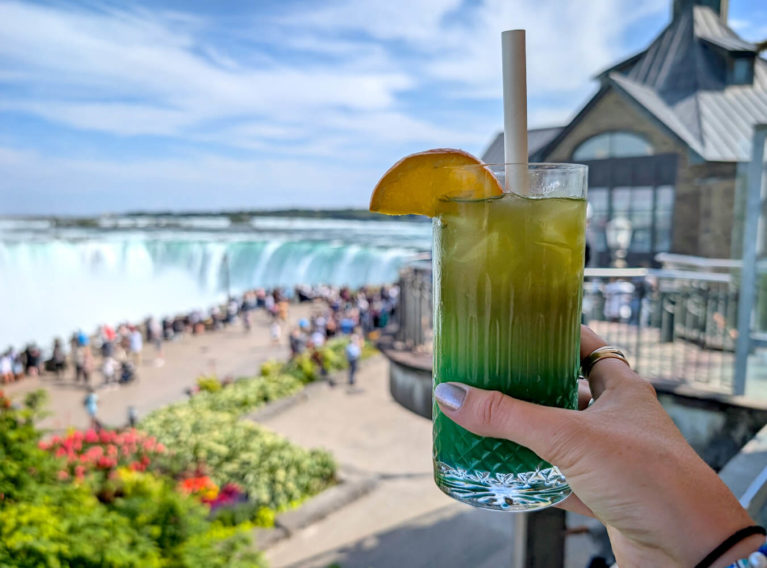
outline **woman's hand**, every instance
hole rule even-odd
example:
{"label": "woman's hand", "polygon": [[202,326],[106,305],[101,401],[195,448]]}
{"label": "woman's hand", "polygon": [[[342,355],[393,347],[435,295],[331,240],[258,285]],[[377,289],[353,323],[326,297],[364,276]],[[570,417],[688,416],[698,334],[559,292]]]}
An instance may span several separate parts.
{"label": "woman's hand", "polygon": [[[477,435],[508,439],[528,447],[564,473],[574,493],[560,506],[580,513],[594,516],[606,525],[620,568],[638,567],[693,566],[735,531],[753,524],[745,510],[712,469],[704,463],[686,441],[657,400],[653,387],[617,359],[602,359],[594,367],[588,381],[579,387],[580,411],[548,407],[517,400],[495,391],[486,391],[457,383],[442,383],[434,393],[444,415]],[[764,538],[757,535],[739,543],[715,565],[723,566],[756,550]],[[581,336],[581,358],[606,343],[584,325]]]}

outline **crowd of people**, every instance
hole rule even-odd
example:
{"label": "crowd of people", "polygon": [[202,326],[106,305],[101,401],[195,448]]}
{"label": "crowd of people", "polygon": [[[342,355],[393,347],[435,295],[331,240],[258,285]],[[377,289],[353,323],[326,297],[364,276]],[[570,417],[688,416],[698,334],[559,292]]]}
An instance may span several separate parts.
{"label": "crowd of people", "polygon": [[[345,288],[322,287],[301,287],[296,289],[296,296],[300,302],[314,302],[317,307],[309,318],[302,318],[290,332],[289,343],[292,358],[308,351],[320,369],[321,374],[326,377],[327,373],[323,360],[316,348],[323,346],[327,340],[339,335],[349,336],[350,339],[345,349],[349,372],[348,381],[350,387],[354,387],[357,368],[361,357],[364,338],[387,326],[396,309],[399,291],[398,286],[384,287],[374,289],[364,287],[356,291]],[[334,385],[333,379],[328,378],[329,385]]]}
{"label": "crowd of people", "polygon": [[[93,335],[79,329],[72,334],[67,347],[62,339],[56,337],[50,350],[46,355],[36,343],[31,343],[21,350],[10,347],[0,355],[0,383],[4,384],[48,373],[60,381],[68,377],[87,388],[104,385],[129,383],[136,378],[147,344],[154,347],[154,365],[164,365],[163,344],[188,334],[197,335],[239,324],[246,333],[252,330],[255,312],[262,311],[268,316],[272,343],[281,343],[283,327],[287,325],[290,302],[314,302],[316,306],[310,318],[300,320],[289,334],[291,357],[322,344],[328,339],[339,334],[351,336],[350,344],[361,346],[361,339],[377,329],[387,325],[396,308],[398,287],[366,288],[352,290],[346,287],[318,286],[299,286],[289,294],[279,288],[268,290],[261,288],[248,291],[238,297],[232,296],[224,305],[215,305],[206,312],[196,309],[184,314],[159,318],[150,315],[142,324],[121,323],[115,327],[108,324],[100,325]],[[351,347],[346,357],[353,358],[357,348]]]}

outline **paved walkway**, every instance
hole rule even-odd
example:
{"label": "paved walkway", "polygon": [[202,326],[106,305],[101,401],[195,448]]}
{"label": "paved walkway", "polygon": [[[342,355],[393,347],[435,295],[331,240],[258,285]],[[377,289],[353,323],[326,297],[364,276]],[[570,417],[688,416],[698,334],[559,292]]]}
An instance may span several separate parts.
{"label": "paved walkway", "polygon": [[[178,340],[164,343],[164,366],[155,366],[155,348],[145,344],[142,363],[138,371],[138,380],[124,386],[112,386],[98,389],[99,401],[98,418],[107,426],[124,426],[127,422],[127,408],[135,405],[140,418],[155,409],[184,398],[184,390],[194,385],[200,375],[216,373],[219,377],[253,375],[259,372],[261,363],[269,359],[285,360],[288,356],[287,340],[289,327],[312,312],[308,303],[291,306],[287,325],[283,325],[282,343],[273,346],[270,339],[268,317],[262,311],[257,311],[251,332],[246,334],[239,323],[228,328],[199,335],[186,335]],[[13,398],[21,398],[24,393],[40,388],[46,389],[51,397],[47,407],[51,414],[40,422],[40,426],[59,432],[70,427],[85,428],[90,422],[83,405],[86,388],[73,383],[71,375],[59,382],[49,374],[38,378],[27,378],[2,388]],[[91,383],[97,385],[101,382],[100,373],[94,372]]]}
{"label": "paved walkway", "polygon": [[[271,568],[325,568],[337,562],[342,568],[424,568],[436,566],[485,568],[511,566],[513,526],[513,515],[475,509],[457,503],[440,492],[433,482],[431,458],[431,422],[406,410],[393,400],[388,391],[388,362],[381,356],[364,363],[359,374],[360,392],[349,393],[345,386],[325,387],[313,396],[281,413],[265,420],[263,424],[302,446],[324,448],[332,452],[340,464],[377,476],[380,481],[373,491],[351,504],[269,548],[266,553]],[[587,536],[568,538],[568,566],[585,567],[592,544]]]}

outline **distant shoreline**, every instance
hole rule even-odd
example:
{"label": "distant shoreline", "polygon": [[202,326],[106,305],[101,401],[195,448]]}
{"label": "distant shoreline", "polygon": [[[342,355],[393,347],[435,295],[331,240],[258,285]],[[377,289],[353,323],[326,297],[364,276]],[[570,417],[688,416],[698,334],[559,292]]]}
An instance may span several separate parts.
{"label": "distant shoreline", "polygon": [[371,212],[366,209],[343,208],[339,209],[313,209],[287,208],[285,209],[252,210],[210,211],[130,211],[123,213],[114,213],[84,216],[78,215],[34,215],[0,216],[0,219],[39,221],[43,220],[50,221],[54,227],[67,227],[102,228],[99,223],[100,219],[145,217],[154,218],[224,217],[229,219],[232,224],[238,224],[249,223],[252,217],[312,219],[350,220],[361,221],[398,221],[422,223],[429,221],[426,217],[415,215],[390,216]]}

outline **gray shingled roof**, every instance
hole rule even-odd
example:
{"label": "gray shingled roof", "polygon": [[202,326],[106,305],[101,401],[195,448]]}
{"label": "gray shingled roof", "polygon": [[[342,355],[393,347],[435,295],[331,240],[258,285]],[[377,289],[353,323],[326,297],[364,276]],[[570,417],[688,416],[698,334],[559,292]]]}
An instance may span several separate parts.
{"label": "gray shingled roof", "polygon": [[[548,127],[528,130],[528,155],[531,156],[547,144],[553,140],[563,127]],[[504,133],[500,132],[495,137],[481,157],[484,162],[488,164],[500,164],[504,163]]]}
{"label": "gray shingled roof", "polygon": [[[742,40],[708,7],[696,6],[691,10],[687,10],[671,23],[633,64],[607,71],[603,78],[610,84],[634,100],[648,111],[706,161],[746,161],[750,159],[750,149],[753,125],[767,121],[767,62],[757,56],[754,45]],[[713,52],[711,47],[703,44],[711,44],[724,50],[755,58],[753,85],[726,85],[726,60]]]}

